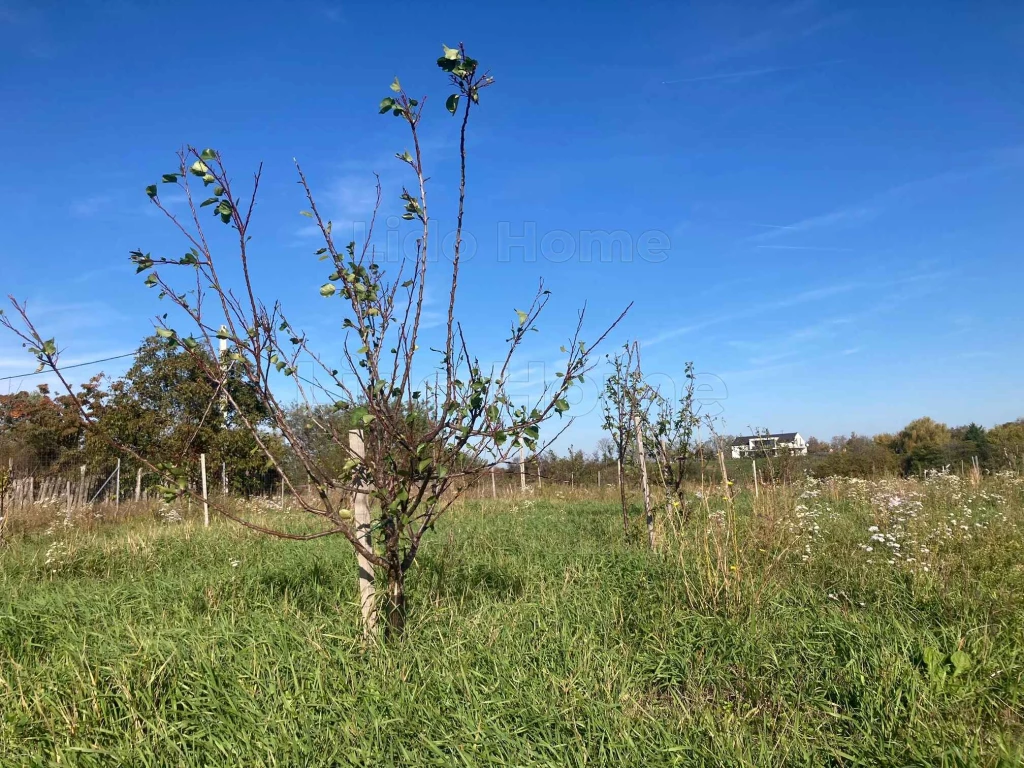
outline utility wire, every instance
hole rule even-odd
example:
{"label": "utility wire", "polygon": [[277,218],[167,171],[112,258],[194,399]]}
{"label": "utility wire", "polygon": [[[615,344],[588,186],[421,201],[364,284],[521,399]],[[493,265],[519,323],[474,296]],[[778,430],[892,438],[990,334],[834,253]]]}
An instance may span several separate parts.
{"label": "utility wire", "polygon": [[[135,356],[137,352],[132,352],[96,360],[58,367],[61,371],[94,365],[106,362]],[[49,368],[22,374],[0,377],[0,381],[5,381],[23,378],[30,376],[43,375],[50,372]]]}

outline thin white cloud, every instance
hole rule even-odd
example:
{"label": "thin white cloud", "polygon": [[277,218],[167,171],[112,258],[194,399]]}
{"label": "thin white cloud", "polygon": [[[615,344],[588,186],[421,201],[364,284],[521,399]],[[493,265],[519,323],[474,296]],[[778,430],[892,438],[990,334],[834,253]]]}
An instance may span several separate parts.
{"label": "thin white cloud", "polygon": [[[780,300],[753,305],[735,312],[721,314],[709,319],[670,329],[642,342],[642,346],[647,347],[654,346],[669,340],[713,326],[742,320],[865,289],[876,291],[902,286],[933,282],[953,273],[947,270],[932,269],[905,276],[875,281],[848,281],[806,290]],[[840,323],[851,322],[849,318],[827,320],[824,325],[834,325]],[[793,334],[811,333],[810,329],[804,329]]]}
{"label": "thin white cloud", "polygon": [[90,218],[109,208],[112,202],[112,198],[107,195],[97,195],[73,200],[70,206],[70,213],[74,216],[81,218]]}
{"label": "thin white cloud", "polygon": [[986,153],[986,160],[972,167],[950,170],[893,186],[863,201],[838,208],[826,213],[809,217],[786,225],[772,225],[772,230],[745,238],[745,242],[763,242],[805,232],[862,224],[884,214],[894,206],[911,201],[945,187],[973,179],[987,174],[1024,166],[1024,147],[1003,148]]}
{"label": "thin white cloud", "polygon": [[686,78],[663,81],[662,85],[669,85],[721,80],[737,81],[749,78],[789,71],[794,71],[818,68],[835,65],[846,61],[841,59],[798,65],[766,67],[723,73],[711,74]]}

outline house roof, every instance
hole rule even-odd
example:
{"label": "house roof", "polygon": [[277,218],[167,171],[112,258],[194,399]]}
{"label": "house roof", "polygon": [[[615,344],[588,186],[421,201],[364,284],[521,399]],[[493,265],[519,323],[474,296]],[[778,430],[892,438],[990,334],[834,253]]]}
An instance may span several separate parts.
{"label": "house roof", "polygon": [[766,437],[770,437],[775,438],[781,442],[790,442],[794,441],[798,433],[794,432],[791,433],[775,433],[767,435],[760,435],[742,436],[735,438],[730,445],[737,446],[741,446],[748,445],[750,440],[754,440]]}

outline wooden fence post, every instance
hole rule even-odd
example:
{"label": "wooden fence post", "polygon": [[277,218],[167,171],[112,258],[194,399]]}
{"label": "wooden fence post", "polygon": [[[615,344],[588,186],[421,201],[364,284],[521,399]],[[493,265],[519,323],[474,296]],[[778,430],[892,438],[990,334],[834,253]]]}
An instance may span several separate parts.
{"label": "wooden fence post", "polygon": [[[364,639],[370,640],[374,639],[377,617],[373,564],[361,554],[357,552],[358,587]],[[362,484],[356,493],[353,512],[357,538],[366,549],[372,548],[371,530],[372,526],[372,519],[367,490]],[[362,430],[349,430],[349,447],[353,457],[363,460],[365,453]]]}
{"label": "wooden fence post", "polygon": [[525,446],[523,440],[520,438],[519,455],[519,463],[520,485],[521,493],[525,494],[527,486],[526,485],[525,451]]}
{"label": "wooden fence post", "polygon": [[643,443],[641,419],[638,414],[634,413],[633,418],[638,450],[638,457],[640,465],[643,498],[650,549],[655,549],[656,541],[653,512],[651,504],[645,453]]}
{"label": "wooden fence post", "polygon": [[752,459],[752,467],[754,482],[755,498],[759,498],[759,488],[758,473],[756,463],[756,459]]}
{"label": "wooden fence post", "polygon": [[210,522],[207,489],[206,460],[206,453],[201,453],[200,457],[201,479],[201,486],[203,502],[204,522],[204,527],[209,527]]}
{"label": "wooden fence post", "polygon": [[72,501],[71,480],[66,480],[66,511],[65,520],[66,524],[70,525],[72,518]]}
{"label": "wooden fence post", "polygon": [[490,473],[492,493],[492,498],[497,499],[496,483],[495,476],[495,469],[492,465]]}
{"label": "wooden fence post", "polygon": [[121,459],[118,457],[116,468],[115,497],[115,510],[119,510],[120,497],[121,493]]}
{"label": "wooden fence post", "polygon": [[143,471],[141,467],[137,468],[135,491],[134,496],[134,500],[137,504],[141,499],[141,495],[142,481]]}

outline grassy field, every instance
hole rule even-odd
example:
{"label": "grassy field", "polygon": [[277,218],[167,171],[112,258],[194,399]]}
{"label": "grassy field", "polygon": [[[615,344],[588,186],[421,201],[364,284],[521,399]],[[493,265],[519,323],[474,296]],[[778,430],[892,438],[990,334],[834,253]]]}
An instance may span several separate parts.
{"label": "grassy field", "polygon": [[626,543],[615,503],[556,497],[466,504],[445,521],[422,554],[411,580],[412,614],[407,637],[387,648],[364,649],[357,636],[353,558],[342,539],[301,544],[256,537],[224,522],[205,529],[150,516],[87,531],[55,524],[49,532],[19,537],[0,556],[0,765],[262,766],[405,765],[1020,765],[1024,753],[1024,487],[1017,478],[986,478],[978,488],[953,477],[927,481],[813,482],[769,492],[756,501],[743,493],[731,511],[722,498],[690,500],[697,512],[688,524],[661,529],[662,552],[648,553],[638,524],[633,541]]}

